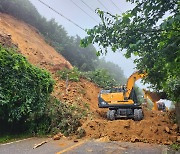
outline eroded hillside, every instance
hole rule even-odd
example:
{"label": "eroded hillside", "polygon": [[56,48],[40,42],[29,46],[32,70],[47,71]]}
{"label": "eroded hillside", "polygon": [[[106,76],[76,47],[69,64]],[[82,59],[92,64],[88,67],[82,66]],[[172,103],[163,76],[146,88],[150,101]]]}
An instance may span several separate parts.
{"label": "eroded hillside", "polygon": [[100,138],[105,140],[128,141],[134,142],[138,141],[145,142],[166,144],[170,144],[174,142],[179,138],[177,132],[178,126],[171,121],[166,113],[158,112],[154,112],[144,109],[145,118],[141,122],[136,122],[132,120],[125,120],[107,121],[105,117],[106,117],[106,109],[99,109],[97,104],[98,100],[97,98],[100,88],[93,83],[87,80],[81,78],[79,82],[67,82],[59,79],[54,73],[54,72],[63,68],[72,68],[72,65],[62,56],[56,52],[54,48],[53,48],[45,42],[43,38],[36,29],[8,15],[4,14],[0,14],[0,43],[5,45],[5,46],[18,48],[18,51],[26,57],[33,64],[43,68],[48,69],[52,73],[54,78],[56,82],[54,89],[53,95],[57,97],[59,100],[87,109],[88,116],[83,122],[82,128],[86,131],[86,138]]}
{"label": "eroded hillside", "polygon": [[19,50],[31,63],[36,65],[42,68],[45,68],[51,71],[53,71],[64,68],[64,67],[68,68],[72,68],[72,65],[61,55],[56,52],[54,48],[47,44],[44,39],[35,28],[21,21],[20,21],[9,15],[0,13],[0,34],[4,35],[5,34],[9,36],[12,40],[12,42]]}

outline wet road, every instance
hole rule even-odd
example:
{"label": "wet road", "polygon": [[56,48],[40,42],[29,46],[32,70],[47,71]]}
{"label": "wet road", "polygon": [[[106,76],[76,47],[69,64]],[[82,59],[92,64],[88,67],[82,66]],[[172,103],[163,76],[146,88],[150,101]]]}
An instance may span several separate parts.
{"label": "wet road", "polygon": [[[24,140],[7,144],[1,144],[0,147],[0,154],[55,154],[53,153],[62,154],[60,153],[69,154],[84,154],[88,153],[99,154],[162,154],[171,153],[168,150],[167,146],[161,145],[138,143],[121,142],[115,141],[105,142],[101,142],[97,140],[79,140],[77,143],[72,140],[65,139],[65,138],[58,141],[54,141],[50,139],[46,138],[30,138]],[[46,141],[48,142],[39,147],[34,149],[32,148],[37,144],[44,142],[42,141]],[[178,152],[175,153],[178,154]]]}

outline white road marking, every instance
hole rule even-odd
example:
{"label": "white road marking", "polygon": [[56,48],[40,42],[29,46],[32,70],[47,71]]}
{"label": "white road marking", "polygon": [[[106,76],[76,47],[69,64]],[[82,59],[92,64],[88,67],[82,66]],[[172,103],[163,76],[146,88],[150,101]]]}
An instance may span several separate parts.
{"label": "white road marking", "polygon": [[30,137],[32,138],[28,138],[16,141],[3,144],[0,144],[0,146],[8,145],[11,144],[20,142],[31,139],[34,137]]}

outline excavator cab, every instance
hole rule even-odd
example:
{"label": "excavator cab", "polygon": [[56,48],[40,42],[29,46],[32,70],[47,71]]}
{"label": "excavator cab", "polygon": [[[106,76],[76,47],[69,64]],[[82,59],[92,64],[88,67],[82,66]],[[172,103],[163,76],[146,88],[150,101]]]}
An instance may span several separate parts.
{"label": "excavator cab", "polygon": [[122,86],[122,88],[113,88],[109,90],[101,90],[98,97],[98,104],[99,108],[109,108],[109,110],[107,113],[107,119],[110,120],[114,120],[120,118],[131,118],[135,120],[135,121],[139,121],[143,119],[143,112],[141,107],[139,103],[138,105],[137,97],[134,89],[133,88],[135,81],[145,76],[145,75],[138,72],[134,72],[129,78],[126,85],[128,86]]}

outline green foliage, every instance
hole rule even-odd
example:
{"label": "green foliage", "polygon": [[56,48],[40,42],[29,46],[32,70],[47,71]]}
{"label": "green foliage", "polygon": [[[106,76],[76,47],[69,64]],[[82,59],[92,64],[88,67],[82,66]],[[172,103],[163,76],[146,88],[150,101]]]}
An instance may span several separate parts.
{"label": "green foliage", "polygon": [[180,144],[176,143],[175,143],[170,146],[172,149],[177,151],[180,150]]}
{"label": "green foliage", "polygon": [[179,94],[180,90],[180,78],[178,77],[174,79],[172,78],[168,79],[167,82],[167,86],[165,86],[165,90],[171,98],[177,102],[180,102],[180,98]]}
{"label": "green foliage", "polygon": [[116,64],[115,64],[111,62],[106,62],[105,59],[100,59],[98,64],[97,65],[97,69],[104,69],[115,79],[118,84],[124,85],[126,83],[127,79],[125,78],[123,70]]}
{"label": "green foliage", "polygon": [[73,37],[68,36],[66,30],[53,19],[52,19],[48,21],[43,17],[39,14],[35,7],[33,6],[29,0],[0,0],[0,12],[6,13],[11,15],[19,19],[24,21],[29,24],[35,27],[45,38],[47,42],[51,45],[69,61],[72,65],[77,67],[82,71],[90,71],[95,69],[95,62],[93,62],[99,59],[96,56],[96,51],[92,44],[88,47],[84,49],[79,46],[80,42],[80,38],[79,36]]}
{"label": "green foliage", "polygon": [[61,102],[54,98],[51,98],[50,103],[49,102],[45,112],[47,116],[51,119],[50,125],[49,126],[47,122],[48,129],[53,133],[56,133],[60,131],[65,135],[67,136],[71,134],[76,133],[79,126],[81,126],[80,121],[83,117],[82,113],[82,109],[78,108],[75,106],[71,105],[71,106],[66,104],[66,103]]}
{"label": "green foliage", "polygon": [[83,115],[84,110],[73,105],[69,105],[66,103],[61,102],[55,98],[51,96],[49,99],[45,109],[42,115],[37,117],[38,116],[33,115],[28,119],[34,119],[32,120],[27,122],[25,126],[26,128],[27,133],[32,133],[30,134],[38,135],[55,134],[60,132],[67,136],[78,132],[77,130],[80,125],[81,127],[80,119],[81,119],[85,116]]}
{"label": "green foliage", "polygon": [[66,80],[78,82],[80,79],[80,75],[81,75],[77,68],[75,66],[72,70],[70,69],[65,69],[57,72],[57,74],[61,79]]}
{"label": "green foliage", "polygon": [[[98,53],[98,55],[105,52],[106,53],[108,48],[111,48],[114,52],[119,49],[126,49],[125,57],[129,58],[133,54],[137,56],[137,59],[133,62],[135,62],[138,70],[144,70],[149,74],[145,81],[151,83],[153,88],[166,92],[173,101],[179,102],[180,98],[179,94],[179,83],[176,81],[180,78],[179,73],[180,75],[180,34],[179,36],[180,28],[180,10],[179,12],[180,5],[179,1],[175,1],[171,0],[168,1],[158,0],[153,1],[149,0],[145,1],[141,0],[137,1],[131,0],[127,0],[130,2],[135,4],[134,8],[122,14],[121,16],[117,15],[112,15],[108,13],[98,10],[97,11],[102,21],[102,23],[87,31],[88,36],[81,41],[81,45],[84,47],[91,43],[97,43],[102,47]],[[170,16],[164,20],[162,20],[165,14]]]}
{"label": "green foliage", "polygon": [[[14,127],[17,131],[20,128],[38,134],[45,134],[52,131],[59,130],[66,134],[73,133],[79,125],[79,117],[87,115],[86,111],[81,111],[73,106],[68,106],[54,99],[49,101],[48,99],[53,87],[53,81],[48,73],[30,65],[25,58],[8,50],[0,48],[3,50],[0,54],[0,76],[0,120],[1,126],[5,126],[5,129],[9,127]],[[96,55],[96,51],[93,45],[91,45],[85,49],[80,47],[80,36],[72,37],[68,36],[64,28],[53,19],[48,21],[40,15],[34,6],[27,0],[0,0],[0,12],[9,14],[35,27],[45,38],[47,42],[51,45],[69,61],[81,71],[94,71],[99,61],[98,57]],[[115,83],[111,76],[104,70],[100,70],[93,72],[88,72],[86,76],[102,87],[106,87]],[[81,73],[76,68],[72,70],[66,70],[58,72],[59,76],[63,79],[67,79],[67,74],[70,81],[79,81]],[[102,62],[105,64],[101,64],[100,68],[106,67],[105,62]],[[80,92],[86,94],[83,90]],[[84,114],[79,116],[78,113]],[[118,67],[114,72],[117,72]],[[108,71],[112,69],[109,67]],[[88,108],[86,103],[86,108]]]}
{"label": "green foliage", "polygon": [[13,142],[17,140],[21,140],[32,136],[32,133],[31,135],[29,134],[24,134],[20,133],[22,134],[14,134],[16,135],[10,134],[4,134],[1,136],[0,137],[0,144],[11,142]]}
{"label": "green foliage", "polygon": [[79,130],[78,128],[77,137],[79,139],[85,136],[86,134],[85,130],[82,128],[80,128]]}
{"label": "green foliage", "polygon": [[88,46],[87,48],[83,48],[79,46],[81,37],[77,36],[75,38],[73,37],[72,36],[68,42],[69,42],[65,48],[66,49],[59,52],[72,64],[72,65],[76,67],[81,71],[91,71],[95,70],[96,64],[97,60],[98,62],[98,57],[96,55],[96,50],[93,45]]}
{"label": "green foliage", "polygon": [[117,83],[109,73],[104,69],[96,69],[98,70],[83,73],[83,77],[84,77],[95,83],[100,87],[105,89],[109,89],[113,86],[117,85]]}
{"label": "green foliage", "polygon": [[29,64],[25,57],[9,49],[6,49],[0,46],[0,119],[1,123],[7,123],[5,124],[11,123],[13,127],[16,127],[15,124],[23,126],[28,120],[34,120],[30,117],[38,117],[42,115],[45,109],[48,98],[53,89],[53,84],[54,82],[48,72],[40,69]]}
{"label": "green foliage", "polygon": [[[71,69],[73,70],[67,69],[65,69],[57,72],[57,74],[60,78],[61,79],[65,80],[69,79],[67,80],[77,82],[79,81],[81,77],[84,78],[85,78],[93,82],[99,86],[99,87],[107,89],[115,85],[117,85],[117,83],[115,79],[109,74],[107,70],[103,69],[98,69],[94,71],[85,72],[81,72],[76,68]],[[83,93],[85,92],[81,90],[80,92]]]}

